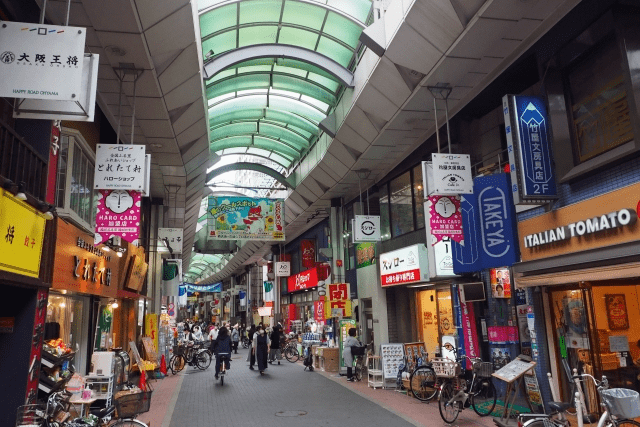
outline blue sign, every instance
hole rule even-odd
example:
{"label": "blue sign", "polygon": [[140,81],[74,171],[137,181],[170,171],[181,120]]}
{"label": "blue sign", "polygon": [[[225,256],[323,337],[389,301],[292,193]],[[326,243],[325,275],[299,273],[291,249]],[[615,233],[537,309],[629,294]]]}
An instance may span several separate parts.
{"label": "blue sign", "polygon": [[183,296],[182,289],[189,293],[198,292],[222,292],[222,283],[220,282],[216,284],[206,285],[199,285],[184,283],[180,286],[180,294],[178,294]]}
{"label": "blue sign", "polygon": [[479,271],[491,268],[511,266],[518,261],[518,247],[515,212],[511,195],[509,181],[506,174],[501,173],[483,177],[474,178],[474,195],[463,195],[461,205],[463,216],[463,222],[464,240],[462,244],[452,241],[452,249],[454,256],[454,272],[458,274]]}
{"label": "blue sign", "polygon": [[543,100],[537,97],[506,95],[503,99],[503,108],[512,181],[512,193],[517,204],[533,203],[557,198],[557,193],[554,168],[550,145],[547,110]]}

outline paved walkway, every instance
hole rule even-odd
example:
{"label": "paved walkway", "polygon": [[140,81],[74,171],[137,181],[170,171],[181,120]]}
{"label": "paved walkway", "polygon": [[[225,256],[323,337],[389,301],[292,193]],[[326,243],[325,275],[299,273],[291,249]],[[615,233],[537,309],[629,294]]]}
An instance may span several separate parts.
{"label": "paved walkway", "polygon": [[[334,373],[318,371],[305,371],[301,362],[292,364],[283,359],[280,365],[269,365],[265,375],[261,377],[258,371],[250,371],[245,361],[248,350],[240,349],[238,355],[233,355],[232,368],[226,376],[224,386],[215,380],[213,364],[207,371],[199,371],[189,366],[180,375],[168,377],[154,383],[154,393],[150,412],[139,417],[143,421],[151,421],[151,427],[229,426],[237,427],[338,426],[361,427],[379,426],[400,427],[438,427],[445,426],[439,415],[437,403],[425,404],[394,391],[368,388],[365,381],[358,383],[347,383],[345,377],[339,377]],[[455,425],[462,427],[494,427],[491,418],[480,418],[470,409],[462,412]]]}

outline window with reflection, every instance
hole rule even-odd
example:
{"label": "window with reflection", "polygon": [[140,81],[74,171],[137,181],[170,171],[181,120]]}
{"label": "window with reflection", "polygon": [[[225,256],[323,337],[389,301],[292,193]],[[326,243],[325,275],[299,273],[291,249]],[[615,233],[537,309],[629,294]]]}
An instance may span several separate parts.
{"label": "window with reflection", "polygon": [[385,185],[381,186],[379,194],[380,219],[381,221],[381,241],[389,240],[391,237],[390,219],[389,212],[389,200],[388,187],[385,183]]}
{"label": "window with reflection", "polygon": [[414,206],[416,222],[416,229],[422,229],[425,227],[424,204],[425,199],[424,198],[422,167],[421,163],[419,165],[413,168],[413,194]]}
{"label": "window with reflection", "polygon": [[411,175],[409,171],[390,181],[391,228],[393,237],[395,237],[414,231],[413,198]]}

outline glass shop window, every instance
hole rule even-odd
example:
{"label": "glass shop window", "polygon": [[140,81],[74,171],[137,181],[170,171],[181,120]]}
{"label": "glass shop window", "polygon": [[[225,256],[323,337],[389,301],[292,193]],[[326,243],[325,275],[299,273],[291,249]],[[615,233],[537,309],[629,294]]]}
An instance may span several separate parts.
{"label": "glass shop window", "polygon": [[407,172],[396,178],[390,182],[391,228],[393,238],[414,231],[413,204],[413,199],[411,177],[410,172]]}
{"label": "glass shop window", "polygon": [[413,196],[415,213],[416,223],[416,229],[422,229],[425,227],[424,204],[425,199],[424,198],[423,182],[422,165],[420,164],[413,168]]}
{"label": "glass shop window", "polygon": [[380,193],[379,202],[381,222],[381,241],[389,240],[391,237],[391,233],[389,211],[389,204],[388,185],[381,186]]}

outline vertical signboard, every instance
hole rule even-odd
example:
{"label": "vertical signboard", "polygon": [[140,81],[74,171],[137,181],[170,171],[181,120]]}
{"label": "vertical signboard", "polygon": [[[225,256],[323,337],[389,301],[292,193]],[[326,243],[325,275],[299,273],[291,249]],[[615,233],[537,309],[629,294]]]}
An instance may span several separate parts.
{"label": "vertical signboard", "polygon": [[506,95],[503,98],[503,110],[512,183],[511,190],[515,204],[539,204],[557,198],[557,194],[554,167],[551,150],[547,111],[543,99],[537,97]]}
{"label": "vertical signboard", "polygon": [[96,231],[94,240],[94,244],[98,245],[109,239],[113,236],[118,236],[131,243],[136,244],[139,237],[140,221],[141,193],[136,191],[114,190],[100,190],[96,211]]}
{"label": "vertical signboard", "polygon": [[53,120],[51,130],[51,139],[50,144],[48,168],[46,202],[52,205],[55,205],[56,188],[56,184],[58,169],[58,155],[60,147],[61,127],[61,120]]}
{"label": "vertical signboard", "polygon": [[316,263],[316,257],[315,240],[301,240],[300,246],[302,267],[308,269],[313,268]]}
{"label": "vertical signboard", "polygon": [[489,268],[511,266],[518,261],[518,246],[516,241],[515,220],[515,212],[509,189],[509,184],[506,174],[500,173],[483,177],[479,177],[474,180],[474,194],[462,196],[461,205],[464,233],[465,237],[462,243],[453,242],[454,270],[456,274],[468,272],[474,272]]}
{"label": "vertical signboard", "polygon": [[344,367],[345,372],[346,370],[346,365],[344,361],[343,356],[344,344],[348,336],[348,331],[352,328],[356,328],[356,323],[355,319],[344,319],[339,321],[339,348],[340,371],[341,373]]}

